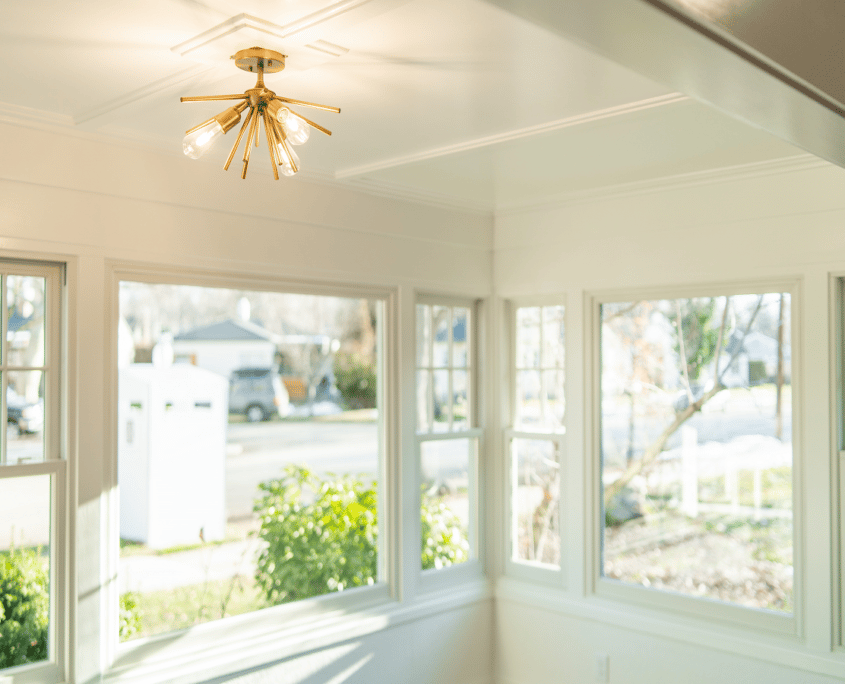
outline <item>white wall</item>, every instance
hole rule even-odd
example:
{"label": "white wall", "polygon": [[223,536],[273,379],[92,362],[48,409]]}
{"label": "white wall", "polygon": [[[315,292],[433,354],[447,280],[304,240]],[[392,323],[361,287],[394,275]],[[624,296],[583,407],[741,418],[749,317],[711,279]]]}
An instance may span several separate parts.
{"label": "white wall", "polygon": [[[565,548],[566,588],[530,586],[515,579],[503,579],[497,586],[496,650],[500,659],[499,678],[503,684],[581,684],[593,681],[595,653],[608,653],[612,684],[728,682],[824,684],[845,678],[845,654],[833,646],[837,597],[832,588],[838,574],[838,560],[833,551],[837,457],[832,434],[833,413],[831,276],[845,274],[845,170],[808,161],[659,188],[609,195],[580,203],[500,216],[496,218],[494,264],[496,298],[559,293],[567,302],[567,463]],[[631,288],[751,282],[785,279],[800,282],[800,295],[795,302],[803,354],[793,359],[799,409],[795,420],[798,502],[796,522],[801,539],[797,552],[797,636],[780,637],[593,595],[592,530],[597,521],[595,497],[588,495],[595,483],[589,412],[592,376],[586,367],[591,340],[586,307],[590,293]]]}
{"label": "white wall", "polygon": [[[112,144],[88,134],[71,134],[45,126],[43,130],[0,123],[0,257],[68,261],[69,450],[71,470],[71,504],[78,512],[68,524],[78,607],[66,649],[79,682],[96,680],[106,648],[97,637],[102,625],[102,599],[109,585],[109,559],[103,556],[103,538],[117,533],[108,510],[115,475],[116,365],[109,345],[116,345],[117,319],[112,274],[116,262],[154,271],[163,266],[178,277],[236,275],[303,282],[306,286],[357,284],[394,290],[402,339],[413,340],[413,291],[486,296],[491,290],[492,221],[489,217],[424,206],[296,180],[276,181],[256,169],[245,182],[214,164],[189,161],[179,153],[178,136],[174,138],[174,155]],[[343,681],[471,684],[492,680],[490,598],[446,610],[424,610],[395,629],[386,625],[364,639],[365,665]],[[295,654],[269,674],[258,671],[241,681],[326,682],[307,663],[318,660],[327,673],[354,665],[345,649],[328,648],[298,659]],[[414,457],[406,438],[396,476],[407,486],[414,484]],[[395,407],[405,425],[413,424],[413,392],[399,393]],[[401,580],[406,604],[425,599],[414,587],[414,573],[406,569]],[[394,367],[409,375],[402,381],[413,386],[413,359],[401,366],[397,358]],[[403,542],[402,553],[412,558],[414,539]]]}

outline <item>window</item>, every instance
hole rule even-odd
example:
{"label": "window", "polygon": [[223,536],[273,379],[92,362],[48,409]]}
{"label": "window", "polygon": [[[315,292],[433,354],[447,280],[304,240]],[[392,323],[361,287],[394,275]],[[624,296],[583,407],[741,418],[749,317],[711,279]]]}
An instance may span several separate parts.
{"label": "window", "polygon": [[793,499],[791,293],[772,291],[756,293],[732,293],[680,298],[609,300],[599,302],[600,322],[601,576],[620,585],[645,587],[666,594],[702,597],[737,606],[766,609],[785,616],[793,613]]}
{"label": "window", "polygon": [[516,306],[514,312],[514,379],[513,428],[506,432],[511,468],[510,499],[511,519],[510,542],[510,559],[519,565],[557,571],[561,566],[561,502],[564,437],[565,399],[564,395],[565,339],[565,307],[554,304],[543,306]]}
{"label": "window", "polygon": [[0,319],[0,458],[0,639],[0,678],[4,681],[62,681],[66,662],[64,625],[66,568],[64,526],[67,519],[66,488],[66,466],[61,448],[61,411],[60,396],[62,345],[61,269],[57,266],[3,262],[0,266],[0,300],[5,302]]}
{"label": "window", "polygon": [[118,479],[120,487],[120,641],[167,634],[199,624],[308,598],[385,584],[385,564],[379,522],[383,496],[382,332],[383,302],[375,298],[296,294],[248,289],[161,284],[122,280],[119,287]]}
{"label": "window", "polygon": [[476,475],[480,434],[475,417],[475,306],[471,303],[453,303],[440,300],[422,300],[416,308],[417,443],[421,477],[421,562],[423,570],[439,569],[461,563],[477,556]]}

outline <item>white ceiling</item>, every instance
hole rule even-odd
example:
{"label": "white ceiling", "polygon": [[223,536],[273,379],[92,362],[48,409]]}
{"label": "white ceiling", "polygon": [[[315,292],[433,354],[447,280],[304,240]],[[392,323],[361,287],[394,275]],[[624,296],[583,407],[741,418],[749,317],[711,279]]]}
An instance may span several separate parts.
{"label": "white ceiling", "polygon": [[[180,153],[184,131],[228,106],[224,103],[179,103],[179,96],[236,93],[254,86],[254,76],[236,69],[228,58],[237,49],[257,44],[289,54],[286,70],[266,77],[267,86],[284,96],[339,106],[342,114],[302,109],[304,114],[334,131],[331,139],[315,131],[300,151],[302,176],[484,211],[520,208],[605,188],[799,157],[803,152],[769,134],[737,122],[541,28],[481,0],[93,0],[73,4],[53,0],[0,3],[0,114],[3,118],[76,129]],[[222,165],[235,136],[234,130],[203,161]],[[271,173],[266,148],[261,150],[249,173]],[[332,52],[346,52],[336,57],[309,47],[319,41]],[[240,173],[230,168],[233,183]]]}

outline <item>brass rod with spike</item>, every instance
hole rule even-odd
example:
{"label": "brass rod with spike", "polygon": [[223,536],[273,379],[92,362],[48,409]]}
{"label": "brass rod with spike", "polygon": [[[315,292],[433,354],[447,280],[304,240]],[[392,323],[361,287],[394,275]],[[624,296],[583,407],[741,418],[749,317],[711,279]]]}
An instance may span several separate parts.
{"label": "brass rod with spike", "polygon": [[296,115],[307,123],[312,127],[330,136],[332,135],[332,132],[324,127],[312,121],[306,117],[301,114],[296,113]]}
{"label": "brass rod with spike", "polygon": [[273,146],[272,146],[275,162],[278,165],[282,165],[283,161],[282,161],[278,147],[280,139],[280,135],[278,129],[279,124],[271,117],[270,120],[271,128],[273,139]]}
{"label": "brass rod with spike", "polygon": [[341,113],[339,108],[303,101],[277,96],[273,99],[276,99],[286,103],[309,107],[337,113]]}
{"label": "brass rod with spike", "polygon": [[211,118],[186,131],[186,135],[187,135],[205,126],[215,120],[214,117]]}
{"label": "brass rod with spike", "polygon": [[274,178],[275,180],[279,180],[279,176],[274,156],[273,147],[274,148],[271,127],[266,109],[263,111],[263,115],[265,130],[265,136],[267,140],[268,147]]}
{"label": "brass rod with spike", "polygon": [[282,131],[281,143],[287,154],[289,163],[294,173],[298,173],[299,169],[294,159],[289,146],[288,145],[284,132]]}
{"label": "brass rod with spike", "polygon": [[235,94],[231,95],[222,95],[200,96],[181,97],[179,101],[183,102],[213,101],[228,100],[239,100],[248,99],[248,96],[244,94]]}
{"label": "brass rod with spike", "polygon": [[233,159],[244,133],[252,118],[254,113],[254,109],[250,108],[249,112],[245,118],[237,137],[237,138],[232,148],[226,163],[223,170],[227,170]]}
{"label": "brass rod with spike", "polygon": [[254,129],[258,122],[259,118],[257,111],[257,107],[252,108],[256,113],[252,118],[243,157],[243,162],[242,179],[245,179],[249,162],[252,147],[251,144],[254,134]]}

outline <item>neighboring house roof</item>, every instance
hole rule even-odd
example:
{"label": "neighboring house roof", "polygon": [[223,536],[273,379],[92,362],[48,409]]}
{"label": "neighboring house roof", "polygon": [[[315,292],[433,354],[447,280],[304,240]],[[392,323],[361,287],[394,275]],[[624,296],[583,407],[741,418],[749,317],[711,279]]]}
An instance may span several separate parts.
{"label": "neighboring house roof", "polygon": [[253,323],[230,319],[221,322],[196,328],[179,334],[174,337],[174,341],[257,341],[277,343],[277,336],[260,326]]}

